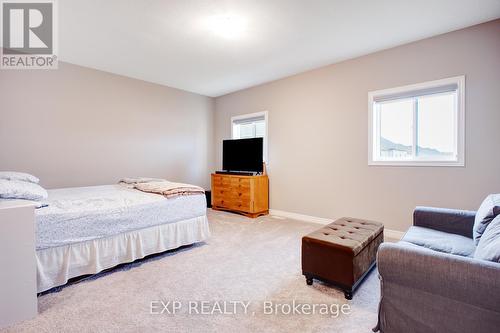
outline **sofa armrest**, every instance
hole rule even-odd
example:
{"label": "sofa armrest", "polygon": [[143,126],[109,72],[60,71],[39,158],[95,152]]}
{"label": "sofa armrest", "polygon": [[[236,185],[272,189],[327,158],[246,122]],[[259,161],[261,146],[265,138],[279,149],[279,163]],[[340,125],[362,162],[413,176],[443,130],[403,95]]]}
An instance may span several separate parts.
{"label": "sofa armrest", "polygon": [[430,207],[422,207],[420,206],[415,208],[413,215],[413,225],[450,233],[461,235],[467,237],[472,238],[473,232],[472,233],[476,212],[472,211]]}
{"label": "sofa armrest", "polygon": [[500,264],[483,260],[437,252],[411,244],[403,242],[397,243],[383,243],[379,248],[377,256],[377,264],[382,283],[392,283],[407,287],[411,290],[419,290],[425,292],[433,297],[443,297],[500,313]]}

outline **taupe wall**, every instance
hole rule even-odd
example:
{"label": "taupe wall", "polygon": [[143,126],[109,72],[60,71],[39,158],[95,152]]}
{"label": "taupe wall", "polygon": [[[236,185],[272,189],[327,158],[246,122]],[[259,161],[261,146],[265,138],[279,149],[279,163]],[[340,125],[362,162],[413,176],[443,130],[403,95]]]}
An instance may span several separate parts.
{"label": "taupe wall", "polygon": [[[220,97],[216,99],[215,125],[216,167],[221,167],[221,140],[230,137],[230,116],[267,110],[269,114],[270,206],[275,209],[322,217],[354,216],[382,221],[389,229],[404,230],[411,224],[411,213],[415,205],[427,205],[473,209],[477,208],[485,195],[491,192],[500,192],[500,59],[500,19],[491,22],[336,64]],[[367,165],[367,95],[369,91],[449,77],[466,74],[466,167],[384,167]]]}
{"label": "taupe wall", "polygon": [[162,86],[60,62],[58,70],[18,71],[0,71],[0,170],[16,170],[30,172],[41,178],[42,184],[49,188],[115,183],[122,176],[138,176],[166,177],[173,180],[194,183],[203,186],[209,186],[209,173],[213,166],[213,115],[214,101],[210,98]]}

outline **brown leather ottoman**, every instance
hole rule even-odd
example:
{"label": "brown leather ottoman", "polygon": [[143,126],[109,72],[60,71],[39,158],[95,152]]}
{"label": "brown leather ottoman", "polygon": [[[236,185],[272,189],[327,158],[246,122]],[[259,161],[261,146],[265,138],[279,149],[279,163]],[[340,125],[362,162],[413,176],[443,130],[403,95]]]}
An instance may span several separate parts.
{"label": "brown leather ottoman", "polygon": [[376,222],[347,217],[343,217],[324,227],[302,238],[302,270],[308,285],[312,285],[314,278],[339,287],[343,290],[346,299],[352,299],[353,292],[366,275],[375,265],[376,254],[379,246],[383,241],[383,224]]}

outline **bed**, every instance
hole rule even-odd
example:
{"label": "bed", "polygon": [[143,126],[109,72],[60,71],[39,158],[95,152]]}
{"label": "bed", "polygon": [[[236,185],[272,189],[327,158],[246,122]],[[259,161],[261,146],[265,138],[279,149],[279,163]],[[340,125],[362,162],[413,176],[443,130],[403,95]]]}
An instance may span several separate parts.
{"label": "bed", "polygon": [[35,213],[36,229],[37,287],[39,293],[67,283],[69,279],[83,275],[94,274],[122,263],[131,262],[149,255],[204,241],[210,234],[206,212],[206,200],[204,194],[188,195],[169,198],[156,194],[143,192],[123,185],[110,185],[48,190],[47,207],[37,209]]}

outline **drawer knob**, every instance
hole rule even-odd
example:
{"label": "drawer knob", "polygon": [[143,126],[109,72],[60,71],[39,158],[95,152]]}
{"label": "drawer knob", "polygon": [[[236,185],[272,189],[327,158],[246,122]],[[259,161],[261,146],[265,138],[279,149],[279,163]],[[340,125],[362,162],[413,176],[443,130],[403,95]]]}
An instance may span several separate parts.
{"label": "drawer knob", "polygon": [[243,196],[242,195],[241,191],[240,193],[238,193],[239,196]]}

